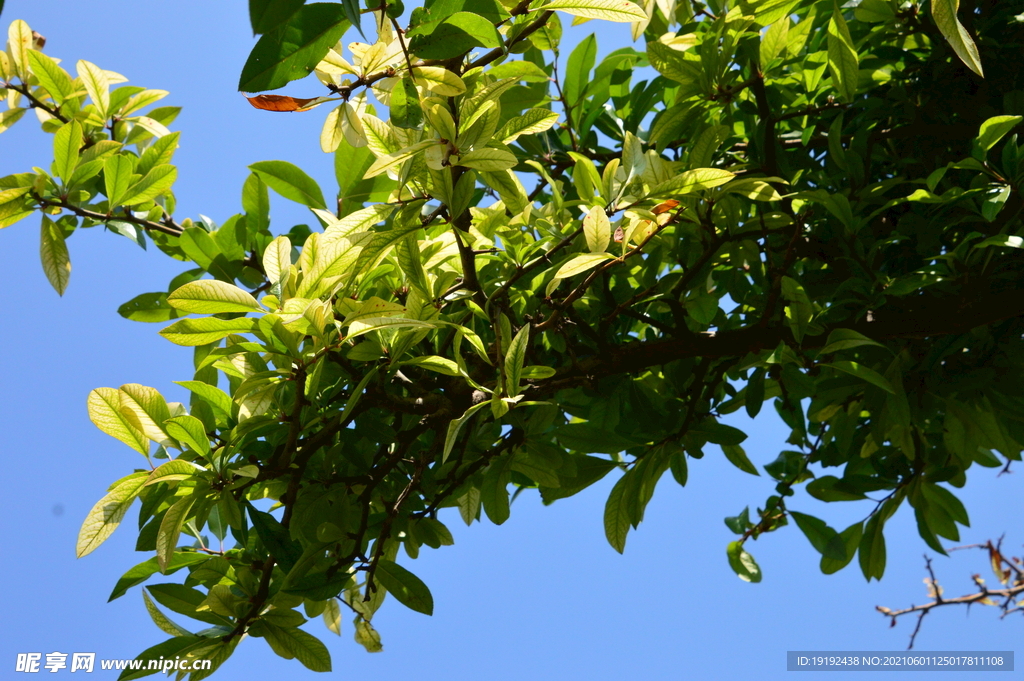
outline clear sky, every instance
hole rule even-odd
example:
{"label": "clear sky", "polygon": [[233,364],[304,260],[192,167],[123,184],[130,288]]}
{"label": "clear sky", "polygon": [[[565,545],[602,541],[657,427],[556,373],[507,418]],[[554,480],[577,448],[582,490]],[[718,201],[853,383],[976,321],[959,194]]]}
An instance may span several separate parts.
{"label": "clear sky", "polygon": [[[476,524],[469,529],[449,510],[456,546],[424,551],[410,567],[432,588],[436,615],[424,618],[390,600],[374,618],[385,652],[371,655],[353,641],[351,621],[346,618],[340,640],[314,620],[306,627],[328,644],[336,672],[375,679],[619,679],[784,678],[787,650],[903,650],[914,623],[907,619],[891,630],[874,606],[902,607],[925,601],[923,544],[905,507],[887,525],[888,566],[883,582],[866,583],[855,562],[835,576],[819,574],[818,555],[793,525],[749,545],[765,574],[762,584],[741,583],[727,566],[724,548],[733,536],[721,519],[762,503],[774,487],[769,478],[745,475],[711,447],[705,459],[691,462],[689,486],[681,488],[666,474],[638,532],[631,533],[623,557],[606,544],[601,511],[614,478],[545,509],[531,492],[520,496],[506,525]],[[0,323],[0,439],[5,485],[0,500],[3,602],[0,678],[13,678],[17,652],[95,652],[98,658],[129,658],[167,637],[148,619],[137,587],[112,604],[105,601],[119,575],[150,555],[134,552],[135,510],[101,549],[79,561],[73,556],[80,521],[112,481],[144,464],[138,454],[92,427],[84,403],[91,388],[134,382],[157,387],[170,400],[185,400],[184,391],[171,382],[191,379],[191,353],[158,337],[159,326],[130,322],[116,315],[117,306],[142,292],[162,290],[184,266],[154,249],[145,252],[123,237],[90,229],[69,239],[73,268],[69,291],[60,299],[47,283],[38,261],[39,219],[30,218],[0,232],[0,261],[6,310]],[[328,107],[297,115],[256,111],[234,89],[252,43],[244,0],[7,0],[0,25],[21,17],[48,39],[46,53],[72,63],[81,58],[126,75],[132,84],[171,91],[164,103],[185,107],[172,129],[180,131],[178,217],[206,215],[219,222],[240,210],[240,191],[250,162],[283,159],[305,168],[330,195],[333,185],[332,158],[319,150],[319,131]],[[1020,555],[1021,476],[973,467],[962,498],[972,518],[963,543],[982,542],[1006,532],[1008,550]],[[1020,617],[1000,622],[995,608],[940,609],[926,619],[915,649],[926,651],[1011,650],[1022,636]],[[0,137],[0,176],[50,164],[52,140],[30,115]],[[224,679],[313,678],[298,662],[278,659],[261,639],[248,639],[216,677]],[[975,571],[993,581],[982,552],[961,552],[934,562],[947,596],[969,592]],[[785,433],[768,406],[748,429],[745,416],[731,421],[751,433],[745,447],[758,466],[771,462],[783,446]],[[841,529],[870,512],[868,504],[822,504],[800,493],[789,505]],[[271,227],[279,231],[315,219],[293,204],[275,197]],[[598,30],[602,53],[629,43],[628,26],[592,23],[580,29]],[[306,98],[322,94],[317,81],[294,82],[285,92]],[[203,627],[172,614],[185,627]],[[827,676],[838,681],[853,673]]]}

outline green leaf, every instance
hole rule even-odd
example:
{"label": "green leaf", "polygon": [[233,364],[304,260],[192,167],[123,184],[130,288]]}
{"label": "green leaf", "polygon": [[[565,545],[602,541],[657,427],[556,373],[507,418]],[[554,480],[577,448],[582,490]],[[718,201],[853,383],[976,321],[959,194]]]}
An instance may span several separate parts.
{"label": "green leaf", "polygon": [[757,469],[748,458],[743,448],[739,444],[735,445],[721,444],[721,448],[727,459],[735,466],[743,471],[756,476],[759,476]]}
{"label": "green leaf", "polygon": [[765,398],[765,377],[766,371],[762,368],[757,368],[751,375],[748,381],[744,395],[744,405],[747,413],[750,418],[755,418],[761,409]]}
{"label": "green leaf", "polygon": [[886,0],[862,0],[860,4],[853,10],[858,21],[871,22],[883,22],[895,19],[895,13],[890,3]]}
{"label": "green leaf", "polygon": [[221,281],[204,279],[187,283],[177,289],[167,297],[167,301],[173,307],[186,313],[211,314],[238,312],[249,312],[260,309],[260,305],[252,295],[233,285]]}
{"label": "green leaf", "polygon": [[393,85],[390,102],[391,124],[400,128],[413,129],[420,127],[423,120],[423,113],[418,92],[413,79],[409,74]]}
{"label": "green leaf", "polygon": [[63,230],[47,216],[43,214],[40,237],[40,257],[44,273],[55,290],[62,296],[68,285],[71,272],[71,264]]}
{"label": "green leaf", "polygon": [[266,184],[254,173],[250,173],[243,185],[242,196],[241,200],[247,223],[250,227],[250,234],[260,234],[266,232],[269,228],[270,221],[269,214],[270,209],[269,194]]}
{"label": "green leaf", "polygon": [[621,554],[624,550],[628,532],[630,527],[630,521],[629,504],[625,492],[629,482],[625,474],[616,483],[612,489],[606,502],[604,513],[604,525],[606,537],[613,548]]}
{"label": "green leaf", "polygon": [[958,21],[957,12],[959,5],[959,0],[931,0],[931,13],[936,25],[956,54],[970,69],[980,76],[985,77],[976,45],[964,26]]}
{"label": "green leaf", "polygon": [[563,474],[559,476],[560,488],[549,488],[541,487],[542,500],[546,506],[559,499],[570,497],[587,488],[600,480],[616,467],[616,463],[607,459],[589,456],[572,456],[576,471],[575,475],[569,475]]}
{"label": "green leaf", "polygon": [[470,407],[466,411],[461,417],[450,422],[446,435],[445,444],[442,456],[442,462],[445,462],[455,443],[457,435],[465,422],[476,412],[485,407],[489,406],[489,402],[484,401]]}
{"label": "green leaf", "polygon": [[296,659],[307,668],[316,672],[330,672],[332,668],[330,654],[327,648],[320,640],[301,629],[288,627],[280,627],[263,621],[265,638],[276,654],[287,659]]}
{"label": "green leaf", "polygon": [[131,159],[123,155],[112,155],[104,161],[105,192],[111,208],[120,204],[129,187],[133,168]]}
{"label": "green leaf", "polygon": [[326,205],[322,192],[316,182],[297,166],[285,161],[262,161],[250,165],[249,169],[262,179],[269,187],[285,198],[313,208],[325,209]]}
{"label": "green leaf", "polygon": [[152,601],[147,593],[144,589],[141,591],[146,609],[156,626],[166,633],[175,636],[189,636],[192,634],[172,621],[161,612]]}
{"label": "green leaf", "polygon": [[179,317],[178,312],[167,303],[167,292],[154,292],[141,294],[117,308],[118,314],[127,319],[140,322],[166,322]]}
{"label": "green leaf", "polygon": [[749,507],[745,507],[743,511],[739,515],[725,518],[724,521],[726,525],[734,534],[743,535],[751,525],[749,514]]}
{"label": "green leaf", "polygon": [[163,329],[159,334],[173,343],[184,346],[195,346],[206,345],[222,339],[232,334],[238,334],[252,332],[256,326],[256,319],[243,317],[238,319],[227,320],[215,318],[183,319]]}
{"label": "green leaf", "polygon": [[191,635],[172,638],[147,649],[138,655],[135,659],[141,662],[138,669],[133,669],[130,665],[117,677],[117,681],[128,681],[159,673],[159,668],[149,669],[148,665],[151,660],[159,660],[160,658],[173,659],[187,655],[189,651],[210,645],[210,639]]}
{"label": "green leaf", "polygon": [[433,599],[428,587],[416,576],[401,566],[389,560],[381,559],[378,563],[374,576],[399,602],[415,611],[428,615],[432,615],[433,609]]}
{"label": "green leaf", "polygon": [[302,546],[299,542],[292,540],[288,530],[273,516],[269,513],[258,511],[250,502],[245,501],[254,529],[268,551],[274,556],[281,568],[287,572],[291,570],[301,557],[303,552]]}
{"label": "green leaf", "polygon": [[758,565],[751,554],[746,551],[741,542],[735,541],[729,544],[727,548],[727,555],[730,566],[741,580],[754,583],[760,582],[762,578],[762,574]]}
{"label": "green leaf", "polygon": [[197,610],[205,602],[207,595],[199,590],[180,584],[168,583],[150,585],[146,587],[152,597],[160,604],[173,611],[194,619],[218,626],[231,624],[230,620],[207,610]]}
{"label": "green leaf", "polygon": [[476,47],[496,48],[502,45],[501,37],[493,23],[487,19],[472,12],[457,12],[447,17],[417,26],[408,33],[408,48],[410,52],[423,59],[447,59],[458,56]]}
{"label": "green leaf", "polygon": [[784,17],[792,13],[795,8],[800,4],[800,0],[739,0],[738,7],[745,16],[753,16],[756,22],[764,26],[775,23]]}
{"label": "green leaf", "polygon": [[110,536],[120,523],[129,508],[143,487],[148,476],[148,472],[139,472],[128,476],[120,481],[102,498],[96,503],[87,515],[80,529],[76,545],[76,555],[79,559],[92,552]]}
{"label": "green leaf", "polygon": [[664,76],[681,84],[681,90],[687,95],[693,95],[699,93],[704,86],[702,80],[701,61],[687,58],[681,53],[658,41],[652,41],[647,44],[647,52],[651,65]]}
{"label": "green leaf", "polygon": [[170,436],[187,445],[194,451],[205,457],[209,454],[210,448],[209,438],[201,421],[196,417],[189,415],[182,415],[170,419],[164,422],[164,426]]}
{"label": "green leaf", "polygon": [[[132,587],[142,583],[150,577],[160,571],[157,558],[153,557],[135,566],[126,572],[117,582],[107,602],[117,599],[123,595]],[[192,552],[176,552],[170,561],[165,567],[161,574],[170,574],[182,568],[205,562],[211,559],[207,554]]]}
{"label": "green leaf", "polygon": [[880,374],[874,370],[855,362],[849,361],[838,361],[830,363],[822,363],[818,366],[832,368],[854,376],[874,385],[882,389],[891,394],[896,394],[890,383]]}
{"label": "green leaf", "polygon": [[306,0],[249,0],[249,12],[251,25],[254,34],[263,34],[272,31],[292,17],[303,5]]}
{"label": "green leaf", "polygon": [[145,456],[149,451],[149,440],[143,432],[135,426],[121,410],[121,392],[112,388],[97,388],[90,392],[87,403],[90,420],[103,432],[123,442]]}
{"label": "green leaf", "polygon": [[614,454],[639,444],[636,440],[626,438],[601,428],[599,424],[583,423],[571,423],[559,427],[554,431],[554,435],[563,446],[572,450],[585,453],[601,453]]}
{"label": "green leaf", "polygon": [[819,352],[823,355],[832,353],[840,350],[867,345],[872,345],[880,347],[885,347],[885,346],[851,329],[836,329],[829,334],[826,344]]}
{"label": "green leaf", "polygon": [[838,535],[843,544],[844,554],[845,557],[841,560],[836,560],[823,555],[820,562],[820,569],[825,574],[832,574],[842,569],[851,562],[858,549],[861,539],[863,531],[863,524],[859,522],[852,525]]}
{"label": "green leaf", "polygon": [[880,580],[884,573],[886,562],[886,548],[883,532],[884,524],[881,520],[881,514],[877,513],[866,523],[859,545],[858,559],[865,578],[869,581],[873,578]]}
{"label": "green leaf", "polygon": [[847,490],[842,484],[841,480],[834,476],[822,476],[807,485],[806,490],[810,495],[819,500],[827,502],[860,500],[865,498],[865,495],[861,492]]}
{"label": "green leaf", "polygon": [[62,179],[66,187],[78,164],[80,155],[80,148],[83,142],[83,130],[81,125],[77,120],[73,120],[63,125],[54,135],[54,169],[56,176]]}
{"label": "green leaf", "polygon": [[[975,147],[982,152],[986,152],[994,146],[1007,134],[1024,120],[1024,116],[1018,116],[1003,115],[989,118],[982,123],[980,127],[979,134],[975,142]],[[981,158],[985,158],[983,154]]]}
{"label": "green leaf", "polygon": [[312,3],[301,8],[291,16],[287,23],[262,36],[248,57],[241,74],[238,89],[243,92],[255,92],[277,89],[292,81],[309,75],[332,47],[337,43],[350,25],[342,5],[331,3]]}
{"label": "green leaf", "polygon": [[595,34],[590,34],[585,38],[572,50],[567,61],[562,91],[568,106],[576,106],[586,91],[589,81],[589,75],[595,64],[597,51],[597,44]]}
{"label": "green leaf", "polygon": [[520,391],[520,378],[530,337],[530,327],[528,323],[522,327],[511,341],[505,357],[506,392],[511,397],[517,396]]}
{"label": "green leaf", "polygon": [[790,19],[788,17],[783,17],[771,24],[762,37],[759,52],[760,62],[763,69],[784,50],[788,41],[788,33],[790,25]]}
{"label": "green leaf", "polygon": [[843,101],[852,102],[856,94],[858,83],[858,57],[853,41],[839,5],[836,1],[828,27],[827,45],[828,49],[828,63],[833,82],[839,92]]}
{"label": "green leaf", "polygon": [[824,557],[837,561],[844,561],[847,557],[844,541],[837,532],[823,521],[817,518],[790,510],[788,512],[816,550]]}
{"label": "green leaf", "polygon": [[592,19],[601,19],[614,22],[629,23],[647,21],[647,15],[639,6],[627,0],[555,0],[537,9],[542,11],[547,10],[559,10],[571,15]]}

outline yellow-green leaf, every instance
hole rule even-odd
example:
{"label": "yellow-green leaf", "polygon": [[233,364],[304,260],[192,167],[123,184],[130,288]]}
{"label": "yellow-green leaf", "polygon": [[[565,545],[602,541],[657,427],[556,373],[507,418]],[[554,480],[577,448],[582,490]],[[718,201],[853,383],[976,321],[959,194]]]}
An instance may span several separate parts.
{"label": "yellow-green leaf", "polygon": [[266,248],[263,255],[263,267],[268,279],[272,283],[276,283],[280,281],[283,272],[287,271],[288,267],[292,264],[291,257],[292,246],[288,237],[283,235],[275,238]]}
{"label": "yellow-green leaf", "polygon": [[324,644],[320,640],[301,629],[290,627],[281,627],[264,621],[263,626],[267,642],[277,654],[288,659],[297,658],[304,666],[313,671],[320,672],[331,672],[331,661],[329,652]]}
{"label": "yellow-green leaf", "polygon": [[439,95],[446,96],[457,96],[466,92],[466,86],[460,77],[454,73],[442,67],[434,66],[420,66],[412,68],[414,77],[420,84]]}
{"label": "yellow-green leaf", "polygon": [[260,305],[252,295],[233,285],[217,280],[204,279],[187,283],[177,289],[167,297],[167,302],[173,307],[186,313],[209,314],[216,314],[234,312],[249,312],[260,309]]}
{"label": "yellow-green leaf", "polygon": [[141,431],[144,435],[158,443],[170,443],[168,436],[162,425],[170,416],[169,408],[163,396],[154,388],[136,384],[125,384],[120,387],[120,409],[136,429]]}
{"label": "yellow-green leaf", "polygon": [[593,253],[605,253],[611,238],[611,226],[605,211],[601,206],[593,206],[583,221],[584,233],[589,250]]}
{"label": "yellow-green leaf", "polygon": [[173,185],[177,175],[177,169],[169,164],[162,164],[156,166],[137,182],[128,188],[120,203],[124,205],[135,205],[152,200],[164,193]]}
{"label": "yellow-green leaf", "polygon": [[231,320],[226,320],[215,318],[183,319],[163,329],[160,334],[173,343],[184,346],[194,346],[205,345],[222,339],[229,335],[251,332],[255,327],[256,319],[244,317]]}
{"label": "yellow-green leaf", "polygon": [[210,448],[210,444],[202,422],[196,417],[189,415],[182,415],[170,419],[164,422],[164,426],[168,433],[177,440],[185,444],[204,457],[208,455]]}
{"label": "yellow-green leaf", "polygon": [[150,598],[146,589],[142,589],[141,591],[147,611],[156,626],[167,634],[174,636],[193,636],[190,632],[181,627],[164,615]]}
{"label": "yellow-green leaf", "polygon": [[376,160],[365,173],[364,178],[369,179],[381,174],[394,167],[403,163],[411,158],[418,153],[438,143],[433,140],[425,140],[390,154],[381,157]]}
{"label": "yellow-green leaf", "polygon": [[8,37],[9,54],[16,74],[23,80],[27,80],[30,64],[29,59],[32,43],[32,30],[26,22],[20,19],[13,21],[9,28]]}
{"label": "yellow-green leaf", "polygon": [[560,268],[556,274],[556,279],[563,279],[571,277],[586,271],[594,267],[603,262],[615,259],[615,256],[608,253],[589,253],[578,255],[571,259]]}
{"label": "yellow-green leaf", "polygon": [[976,45],[964,26],[958,21],[957,14],[959,6],[959,0],[931,0],[931,13],[937,27],[958,56],[969,68],[980,76],[985,77]]}
{"label": "yellow-green leaf", "polygon": [[734,178],[735,174],[725,170],[714,168],[697,168],[685,172],[656,186],[650,193],[651,196],[669,196],[690,194],[715,187],[724,184]]}
{"label": "yellow-green leaf", "polygon": [[548,109],[534,108],[526,111],[521,116],[516,116],[508,120],[496,136],[498,140],[506,144],[515,141],[519,136],[527,134],[534,134],[548,130],[557,122],[559,114]]}
{"label": "yellow-green leaf", "polygon": [[28,55],[32,70],[35,75],[57,105],[60,106],[68,98],[74,94],[74,89],[70,75],[51,58],[43,53],[32,49]]}
{"label": "yellow-green leaf", "polygon": [[482,171],[495,172],[513,168],[517,165],[518,161],[514,154],[507,150],[486,147],[479,149],[473,150],[458,157],[457,165],[471,168]]}
{"label": "yellow-green leaf", "polygon": [[882,389],[891,394],[896,394],[896,393],[889,381],[876,371],[858,363],[850,361],[837,361],[835,362],[818,364],[822,367],[830,367],[861,379],[874,385]]}
{"label": "yellow-green leaf", "polygon": [[111,388],[97,388],[90,392],[87,403],[90,420],[103,432],[123,442],[142,454],[147,456],[149,449],[149,440],[143,432],[134,426],[121,410],[121,391]]}
{"label": "yellow-green leaf", "polygon": [[87,515],[80,529],[76,544],[76,556],[80,558],[90,553],[111,535],[121,521],[137,495],[142,488],[148,476],[148,472],[137,472],[121,480],[101,499],[97,502]]}
{"label": "yellow-green leaf", "polygon": [[827,47],[828,63],[836,89],[840,92],[843,101],[851,102],[856,94],[858,83],[858,56],[850,32],[840,9],[836,2],[835,7],[828,25]]}
{"label": "yellow-green leaf", "polygon": [[190,495],[175,502],[166,512],[161,522],[156,539],[157,562],[161,572],[164,572],[171,561],[183,526],[190,511],[195,502],[195,497]]}
{"label": "yellow-green leaf", "polygon": [[110,105],[109,94],[110,82],[105,71],[94,64],[80,59],[77,63],[77,73],[89,96],[97,108],[101,118],[106,118]]}
{"label": "yellow-green leaf", "polygon": [[63,125],[54,135],[54,169],[58,177],[67,185],[78,164],[80,153],[80,149],[83,139],[83,132],[81,124],[77,120],[73,120]]}
{"label": "yellow-green leaf", "polygon": [[132,161],[125,155],[114,155],[105,159],[103,168],[105,183],[105,191],[111,208],[119,204],[128,190],[132,175]]}
{"label": "yellow-green leaf", "polygon": [[17,107],[0,113],[0,133],[4,132],[21,118],[27,110],[27,108]]}
{"label": "yellow-green leaf", "polygon": [[145,486],[149,486],[163,482],[173,482],[180,481],[192,478],[198,473],[205,470],[192,463],[181,459],[173,459],[162,464],[152,471],[145,483]]}
{"label": "yellow-green leaf", "polygon": [[589,19],[601,19],[614,22],[627,23],[645,21],[649,18],[641,7],[627,0],[555,0],[537,9],[542,10],[559,10],[568,14]]}
{"label": "yellow-green leaf", "polygon": [[332,598],[325,602],[325,607],[322,616],[326,627],[331,631],[337,635],[341,636],[341,615],[340,606],[337,599]]}
{"label": "yellow-green leaf", "polygon": [[42,219],[40,246],[40,257],[45,276],[61,297],[68,286],[71,272],[71,263],[63,232],[57,224],[44,215]]}

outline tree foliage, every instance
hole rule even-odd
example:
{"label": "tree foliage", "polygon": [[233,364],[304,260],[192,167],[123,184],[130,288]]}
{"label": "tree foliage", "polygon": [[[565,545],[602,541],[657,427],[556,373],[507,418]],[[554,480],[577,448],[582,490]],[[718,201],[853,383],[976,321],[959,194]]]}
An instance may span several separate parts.
{"label": "tree foliage", "polygon": [[[1015,60],[1024,39],[1024,19],[1006,2],[793,0],[551,0],[434,0],[407,12],[400,1],[362,9],[355,1],[250,0],[255,47],[241,71],[240,90],[263,92],[314,74],[323,96],[253,95],[252,105],[273,111],[327,110],[320,145],[336,160],[337,200],[299,168],[282,159],[254,163],[241,191],[241,211],[221,224],[175,218],[175,107],[153,106],[169,93],[125,84],[124,76],[81,60],[72,69],[43,52],[43,38],[16,19],[0,58],[1,132],[32,110],[55,143],[51,165],[0,178],[0,228],[40,213],[42,269],[59,294],[70,284],[69,234],[99,225],[188,264],[163,292],[143,293],[119,308],[127,319],[167,323],[160,335],[195,354],[189,404],[168,403],[156,389],[135,384],[93,390],[87,405],[94,424],[144,457],[146,465],[113,483],[82,524],[77,554],[94,551],[140,498],[138,549],[156,554],[121,577],[111,599],[155,576],[187,570],[185,582],[148,585],[145,606],[170,639],[140,654],[225,661],[243,634],[264,638],[275,652],[319,672],[331,669],[327,648],[299,626],[320,615],[337,634],[343,606],[355,615],[355,636],[370,652],[382,648],[371,621],[387,593],[414,611],[431,614],[433,595],[406,566],[421,550],[453,543],[438,510],[456,507],[464,521],[505,522],[514,495],[538,492],[547,505],[615,475],[604,518],[608,542],[621,552],[665,472],[685,486],[689,464],[718,449],[743,472],[761,475],[742,449],[745,433],[720,419],[741,409],[756,418],[767,401],[791,430],[787,449],[765,468],[768,498],[725,522],[738,536],[727,548],[728,563],[742,580],[762,580],[749,541],[793,523],[821,555],[821,571],[834,573],[856,560],[868,580],[885,573],[885,522],[905,503],[913,507],[922,539],[939,553],[970,519],[955,495],[973,465],[1000,467],[1020,458],[1024,436],[1022,146],[1014,133],[1024,114],[1024,77]],[[596,38],[562,46],[560,15],[625,23],[635,42],[599,59]],[[841,529],[787,505],[798,485],[823,502],[863,501],[865,520]],[[309,208],[319,225],[275,232],[270,229],[269,190]],[[170,621],[160,607],[209,625],[195,633]]]}

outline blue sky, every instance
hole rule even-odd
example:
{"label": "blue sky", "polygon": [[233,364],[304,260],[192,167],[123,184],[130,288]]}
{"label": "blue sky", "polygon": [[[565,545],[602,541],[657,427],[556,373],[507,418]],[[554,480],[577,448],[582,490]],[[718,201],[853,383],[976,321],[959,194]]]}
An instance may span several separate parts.
{"label": "blue sky", "polygon": [[[733,536],[721,520],[764,501],[774,485],[736,470],[720,453],[710,451],[702,461],[691,461],[689,485],[681,489],[667,474],[622,557],[609,547],[602,532],[602,508],[613,479],[545,509],[533,494],[521,494],[506,525],[477,524],[467,529],[454,513],[446,519],[456,538],[455,546],[423,553],[410,567],[431,587],[437,607],[431,619],[389,601],[375,618],[385,652],[371,656],[353,641],[350,621],[345,620],[340,640],[315,620],[306,627],[329,645],[336,670],[366,678],[460,679],[613,679],[628,675],[652,679],[784,677],[787,650],[903,650],[914,623],[907,619],[891,630],[874,605],[900,607],[925,601],[923,543],[917,536],[911,512],[903,508],[887,526],[888,566],[883,582],[867,584],[855,564],[833,577],[819,574],[817,554],[794,526],[749,545],[765,573],[762,584],[741,583],[727,566],[724,548]],[[91,388],[134,382],[156,387],[172,400],[186,397],[171,381],[191,379],[191,353],[159,338],[159,326],[129,322],[116,315],[116,307],[141,292],[161,290],[185,265],[112,234],[84,230],[69,240],[74,272],[63,299],[49,287],[38,263],[38,219],[32,217],[0,232],[0,267],[6,276],[5,313],[0,325],[0,428],[6,493],[0,496],[0,527],[5,545],[0,576],[6,588],[0,676],[11,679],[17,652],[95,652],[99,658],[130,657],[167,637],[146,616],[138,587],[110,605],[105,600],[119,575],[149,555],[134,553],[134,512],[107,543],[81,561],[74,558],[75,538],[82,519],[110,483],[145,462],[135,453],[92,427],[84,403]],[[7,0],[0,24],[20,17],[48,38],[47,53],[70,62],[85,59],[128,76],[132,84],[171,90],[165,103],[185,107],[173,128],[184,133],[177,157],[179,217],[207,215],[219,222],[239,210],[239,194],[250,162],[279,159],[296,163],[332,192],[332,158],[319,150],[319,131],[328,107],[297,115],[255,111],[235,90],[238,74],[252,44],[244,0],[131,2],[127,0]],[[1020,618],[1000,622],[994,608],[945,609],[927,617],[916,648],[923,651],[1010,650],[1021,637]],[[963,535],[965,543],[982,542],[1006,532],[1010,551],[1021,544],[1020,473],[1005,476],[974,467],[962,497],[973,524]],[[50,164],[52,137],[41,132],[31,114],[0,137],[0,176]],[[246,640],[216,678],[265,679],[284,674],[313,678],[298,662],[281,660],[259,639]],[[991,579],[984,553],[961,552],[934,562],[947,594],[968,593],[975,571]],[[744,446],[758,466],[772,461],[783,446],[785,431],[766,407]],[[822,504],[801,494],[789,505],[842,528],[870,512],[866,504]],[[275,198],[272,230],[311,220],[300,208]],[[628,26],[594,24],[603,52],[629,43]],[[309,98],[322,92],[312,79],[292,84],[285,92]],[[731,422],[745,428],[745,416]]]}

